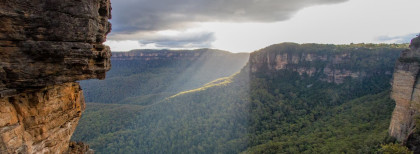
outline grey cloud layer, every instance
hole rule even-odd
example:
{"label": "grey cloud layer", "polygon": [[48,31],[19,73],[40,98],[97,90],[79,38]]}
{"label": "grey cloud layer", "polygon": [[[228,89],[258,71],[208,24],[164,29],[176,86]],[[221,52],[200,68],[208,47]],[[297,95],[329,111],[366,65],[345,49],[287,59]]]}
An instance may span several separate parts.
{"label": "grey cloud layer", "polygon": [[419,33],[411,33],[413,34],[409,34],[401,36],[392,36],[394,37],[388,36],[380,36],[375,39],[382,42],[387,41],[393,41],[395,43],[410,43],[413,38],[418,35],[420,35]]}
{"label": "grey cloud layer", "polygon": [[192,34],[187,33],[175,36],[168,36],[160,35],[154,32],[161,30],[181,30],[194,26],[194,22],[273,22],[286,20],[299,10],[305,7],[324,4],[330,4],[348,1],[346,0],[112,0],[113,10],[113,18],[111,21],[114,26],[109,38],[112,40],[139,40],[140,43],[145,45],[150,44],[154,44],[158,47],[167,48],[204,48],[211,47],[211,43],[215,40],[214,34],[210,32],[199,32]]}
{"label": "grey cloud layer", "polygon": [[169,48],[167,47],[174,48],[206,48],[211,47],[211,43],[215,40],[214,33],[208,32],[203,32],[199,33],[187,33],[182,35],[174,36],[168,36],[164,37],[160,36],[154,38],[142,39],[139,42],[142,44],[154,44],[157,46],[155,47],[164,48]]}
{"label": "grey cloud layer", "polygon": [[267,22],[282,21],[288,19],[300,9],[310,6],[324,4],[330,4],[347,1],[348,0],[115,0],[112,1],[113,9],[113,19],[111,20],[113,24],[113,33],[128,33],[142,31],[152,31],[166,29],[174,29],[188,27],[192,22],[211,21],[220,21],[243,22],[247,21],[258,22]]}

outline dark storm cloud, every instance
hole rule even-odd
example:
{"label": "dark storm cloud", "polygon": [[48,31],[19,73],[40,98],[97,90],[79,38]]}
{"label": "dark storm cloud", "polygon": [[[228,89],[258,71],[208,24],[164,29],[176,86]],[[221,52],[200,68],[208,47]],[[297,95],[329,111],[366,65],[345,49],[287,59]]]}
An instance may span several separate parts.
{"label": "dark storm cloud", "polygon": [[330,4],[347,1],[348,0],[112,0],[113,10],[113,19],[110,21],[114,24],[112,34],[116,34],[153,31],[169,29],[180,29],[188,27],[194,22],[216,21],[243,22],[271,22],[287,20],[295,13],[302,8],[315,5],[326,4]]}
{"label": "dark storm cloud", "polygon": [[380,36],[375,39],[382,42],[386,42],[391,41],[395,43],[410,43],[411,41],[411,39],[415,38],[415,37],[420,34],[418,33],[414,33],[410,34],[401,36],[392,36],[394,37],[388,36]]}
{"label": "dark storm cloud", "polygon": [[145,45],[150,44],[155,44],[156,47],[163,48],[207,48],[211,47],[211,43],[215,40],[214,34],[209,32],[205,32],[201,33],[189,33],[180,35],[172,36],[158,36],[155,38],[150,38],[145,40],[141,40],[139,41],[140,43]]}

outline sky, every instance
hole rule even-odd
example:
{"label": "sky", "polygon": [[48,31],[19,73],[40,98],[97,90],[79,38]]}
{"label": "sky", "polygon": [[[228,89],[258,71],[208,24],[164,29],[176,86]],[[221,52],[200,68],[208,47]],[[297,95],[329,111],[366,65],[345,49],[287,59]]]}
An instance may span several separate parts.
{"label": "sky", "polygon": [[128,51],[134,49],[186,49],[209,48],[219,49],[234,52],[252,52],[270,45],[285,42],[335,44],[366,43],[409,43],[411,39],[420,33],[420,10],[420,0],[114,0],[112,4],[112,30],[108,37],[106,44],[110,46],[113,52],[122,51]]}

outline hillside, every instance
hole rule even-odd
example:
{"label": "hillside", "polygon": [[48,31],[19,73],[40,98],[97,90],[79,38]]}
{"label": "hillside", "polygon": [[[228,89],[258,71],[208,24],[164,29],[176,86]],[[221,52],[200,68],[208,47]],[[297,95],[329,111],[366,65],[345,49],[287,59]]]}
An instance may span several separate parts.
{"label": "hillside", "polygon": [[[390,81],[392,76],[394,63],[401,52],[408,45],[379,45],[365,44],[343,45],[329,45],[284,43],[271,46],[252,53],[248,65],[242,69],[240,73],[208,84],[201,88],[182,92],[161,101],[148,106],[130,105],[119,106],[113,105],[92,110],[88,109],[73,139],[88,142],[97,152],[132,153],[140,152],[145,153],[237,153],[241,152],[258,153],[288,152],[293,153],[324,153],[328,152],[367,153],[376,151],[379,144],[387,142],[387,129],[394,103],[389,97]],[[121,113],[116,116],[106,115],[110,112]],[[91,122],[99,117],[104,120],[100,122]],[[119,118],[123,118],[127,121],[119,122]],[[87,104],[93,106],[101,106],[98,104]]]}
{"label": "hillside", "polygon": [[83,81],[80,83],[84,88],[84,92],[87,102],[130,104],[137,104],[146,105],[158,101],[182,91],[197,88],[215,79],[229,76],[239,71],[247,62],[249,55],[248,53],[240,53],[236,54],[220,50],[206,49],[199,49],[197,50],[136,50],[129,52],[117,52],[112,54],[111,61],[113,69],[110,70],[105,81],[97,80]]}

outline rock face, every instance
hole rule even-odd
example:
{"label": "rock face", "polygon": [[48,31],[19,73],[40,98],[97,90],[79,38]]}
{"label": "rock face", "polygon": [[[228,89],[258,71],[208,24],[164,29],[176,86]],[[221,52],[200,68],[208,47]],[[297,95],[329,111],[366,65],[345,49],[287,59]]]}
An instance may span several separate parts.
{"label": "rock face", "polygon": [[84,0],[72,1],[52,0],[44,1],[22,0],[0,0],[0,78],[0,92],[3,97],[8,95],[11,91],[21,91],[27,88],[40,88],[45,86],[91,78],[104,78],[106,71],[110,69],[110,61],[109,63],[110,52],[109,47],[103,45],[107,34],[110,30],[110,24],[108,20],[110,16],[110,5],[109,0]]}
{"label": "rock face", "polygon": [[[321,80],[329,82],[333,82],[337,84],[343,83],[344,79],[347,77],[357,78],[366,76],[366,72],[361,72],[344,69],[335,69],[330,66],[326,66],[323,68],[317,68],[314,66],[298,66],[299,64],[309,62],[318,61],[323,62],[327,62],[332,61],[331,65],[337,65],[341,63],[346,63],[350,58],[349,53],[342,53],[335,55],[331,55],[323,54],[319,55],[312,53],[278,53],[280,54],[270,55],[266,58],[266,63],[268,68],[272,71],[276,71],[284,69],[288,69],[297,72],[301,75],[305,74],[309,76],[313,76],[318,73],[321,73],[325,75]],[[258,69],[259,65],[261,65],[261,61],[253,59],[255,60],[253,61],[260,62],[256,64],[258,65],[254,65],[251,70],[254,72]]]}
{"label": "rock face", "polygon": [[15,96],[0,99],[1,107],[1,118],[0,125],[2,125],[1,132],[1,142],[0,147],[3,152],[12,153],[53,153],[68,150],[70,138],[77,125],[79,119],[84,108],[83,94],[78,84],[74,83],[66,83],[66,84],[50,86],[42,89],[38,92],[26,93],[22,93]]}
{"label": "rock face", "polygon": [[336,46],[313,44],[303,44],[301,45],[293,43],[282,43],[265,48],[251,54],[249,62],[252,73],[258,72],[262,73],[266,72],[273,73],[283,70],[290,70],[298,73],[302,76],[315,77],[322,81],[339,84],[343,83],[346,78],[358,79],[362,79],[371,75],[375,74],[392,75],[391,68],[382,68],[381,64],[374,66],[368,66],[367,64],[378,61],[397,56],[397,52],[391,51],[388,53],[382,51],[381,47],[367,47],[367,45],[341,46]]}
{"label": "rock face", "polygon": [[403,51],[395,66],[395,71],[393,75],[392,87],[392,91],[391,96],[396,102],[396,106],[393,112],[391,123],[389,129],[389,134],[394,137],[399,141],[405,141],[407,138],[413,131],[416,126],[416,119],[419,114],[420,108],[420,82],[418,82],[420,79],[420,37],[412,39],[409,49]]}
{"label": "rock face", "polygon": [[69,149],[69,141],[84,110],[84,99],[80,85],[74,81],[94,78],[105,79],[105,72],[110,69],[110,59],[111,53],[109,47],[102,44],[106,39],[106,35],[110,32],[110,13],[111,9],[109,0],[76,0],[72,1],[54,0],[43,1],[23,0],[0,0],[0,108],[0,153],[66,153]]}

